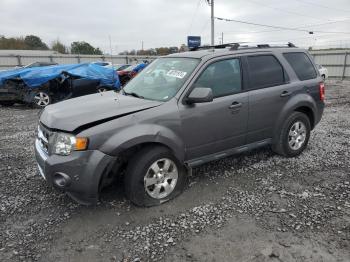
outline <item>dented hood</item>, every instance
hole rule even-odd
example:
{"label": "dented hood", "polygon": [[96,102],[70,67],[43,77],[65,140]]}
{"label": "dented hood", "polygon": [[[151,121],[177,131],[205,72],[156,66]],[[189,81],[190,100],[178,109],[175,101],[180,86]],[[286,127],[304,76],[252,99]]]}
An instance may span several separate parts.
{"label": "dented hood", "polygon": [[91,126],[137,112],[161,105],[162,102],[147,100],[119,94],[113,91],[89,95],[67,100],[59,103],[47,106],[41,115],[40,122],[49,128],[63,131],[72,132],[82,128]]}

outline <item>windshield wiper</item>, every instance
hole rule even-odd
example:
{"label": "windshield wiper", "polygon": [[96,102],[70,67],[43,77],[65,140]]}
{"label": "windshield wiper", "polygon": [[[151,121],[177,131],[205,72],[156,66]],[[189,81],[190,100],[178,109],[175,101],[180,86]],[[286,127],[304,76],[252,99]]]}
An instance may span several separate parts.
{"label": "windshield wiper", "polygon": [[144,97],[137,94],[138,93],[132,92],[129,93],[123,90],[123,93],[128,96],[132,96],[138,98],[144,99]]}

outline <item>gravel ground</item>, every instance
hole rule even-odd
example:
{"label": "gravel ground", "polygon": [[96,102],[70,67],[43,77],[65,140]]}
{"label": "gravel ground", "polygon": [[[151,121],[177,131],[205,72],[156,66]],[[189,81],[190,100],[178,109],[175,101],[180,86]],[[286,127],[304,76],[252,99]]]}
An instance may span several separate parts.
{"label": "gravel ground", "polygon": [[307,150],[300,157],[288,159],[275,155],[267,148],[208,164],[195,169],[185,192],[176,199],[159,207],[147,208],[137,208],[125,199],[122,188],[117,185],[104,190],[101,203],[94,207],[85,207],[76,204],[63,194],[47,186],[38,174],[34,158],[33,145],[38,111],[19,106],[10,108],[0,108],[0,261],[233,261],[350,261],[350,82],[329,82],[327,86],[327,106],[322,121],[312,133]]}

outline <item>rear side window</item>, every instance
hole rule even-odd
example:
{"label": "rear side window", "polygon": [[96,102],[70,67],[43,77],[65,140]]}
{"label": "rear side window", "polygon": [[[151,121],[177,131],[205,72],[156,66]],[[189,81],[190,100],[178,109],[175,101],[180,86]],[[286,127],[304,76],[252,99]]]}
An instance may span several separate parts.
{"label": "rear side window", "polygon": [[280,85],[285,83],[284,70],[278,60],[272,55],[261,55],[257,56],[247,56],[248,61],[250,78],[252,84],[252,88],[264,88],[266,87]]}
{"label": "rear side window", "polygon": [[299,52],[297,53],[285,53],[283,54],[286,59],[293,69],[300,80],[306,80],[313,79],[317,77],[317,74],[313,65],[309,58],[305,53]]}
{"label": "rear side window", "polygon": [[196,81],[194,85],[197,87],[204,87],[211,88],[213,93],[213,97],[220,97],[240,92],[242,91],[241,75],[240,60],[235,58],[236,59],[229,59],[221,61],[215,62],[208,66]]}

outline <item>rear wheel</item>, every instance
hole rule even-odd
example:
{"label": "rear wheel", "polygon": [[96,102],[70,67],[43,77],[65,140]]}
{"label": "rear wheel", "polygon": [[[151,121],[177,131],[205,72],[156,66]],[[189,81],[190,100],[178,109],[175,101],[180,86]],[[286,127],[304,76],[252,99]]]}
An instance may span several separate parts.
{"label": "rear wheel", "polygon": [[308,117],[304,114],[299,112],[294,112],[286,119],[280,132],[278,141],[273,146],[273,150],[277,153],[284,156],[291,157],[297,156],[303,152],[307,145],[309,140],[311,129],[310,121]]}
{"label": "rear wheel", "polygon": [[159,146],[144,148],[131,159],[128,165],[124,181],[125,185],[125,191],[129,199],[135,204],[139,206],[150,206],[159,205],[175,197],[183,191],[186,181],[186,171],[182,164],[179,162],[167,148]]}
{"label": "rear wheel", "polygon": [[40,90],[36,92],[33,98],[33,102],[32,102],[35,107],[39,108],[43,108],[52,103],[52,100],[50,94],[46,91]]}

